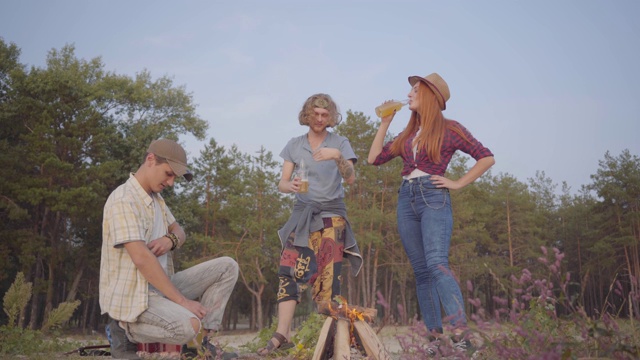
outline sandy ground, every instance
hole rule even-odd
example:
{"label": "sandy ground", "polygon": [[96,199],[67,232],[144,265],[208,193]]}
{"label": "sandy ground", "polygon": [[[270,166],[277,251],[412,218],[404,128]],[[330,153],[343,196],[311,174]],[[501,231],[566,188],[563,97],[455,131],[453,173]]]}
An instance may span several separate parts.
{"label": "sandy ground", "polygon": [[[389,353],[398,353],[401,349],[399,342],[398,337],[408,333],[410,331],[410,327],[389,326],[381,329],[374,328],[375,331],[378,331],[378,338]],[[231,347],[241,351],[244,349],[242,346],[255,341],[258,333],[252,332],[246,332],[244,333],[237,333],[223,334],[216,337],[216,341],[221,345],[225,347]]]}
{"label": "sandy ground", "polygon": [[[223,332],[216,336],[214,342],[227,350],[231,350],[237,352],[242,360],[257,360],[266,359],[255,354],[255,349],[261,344],[257,343],[258,339],[258,332],[254,332],[247,330],[238,330],[230,332]],[[403,355],[400,341],[403,340],[411,345],[415,345],[416,338],[419,342],[420,337],[413,333],[415,328],[407,326],[386,326],[381,329],[374,327],[372,329],[376,334],[377,338],[386,351],[390,360],[399,360]],[[11,359],[26,359],[49,360],[57,359],[76,360],[87,359],[87,357],[78,355],[77,351],[72,354],[67,355],[61,354],[40,354],[36,357],[30,356],[12,356]],[[143,359],[162,360],[175,359],[179,359],[181,355],[177,352],[172,353],[155,353],[147,354],[139,353]],[[108,342],[99,334],[94,334],[91,339],[76,339],[70,338],[67,340],[77,342],[85,346],[94,345],[103,345]],[[360,360],[366,358],[357,350],[352,348],[351,360]],[[473,358],[480,359],[489,359],[479,351],[475,353]],[[268,357],[268,359],[286,359],[290,360],[292,357]],[[96,359],[111,359],[110,356],[90,357]],[[445,357],[448,359],[458,359],[458,355],[453,357]],[[192,343],[187,346],[194,347],[196,343]],[[0,360],[5,359],[0,356]]]}
{"label": "sandy ground", "polygon": [[[259,333],[243,330],[223,333],[215,337],[215,342],[226,349],[232,349],[240,354],[242,359],[262,359],[244,346],[255,342]],[[397,358],[394,355],[398,353],[401,349],[399,342],[398,337],[411,332],[410,327],[404,327],[388,326],[381,329],[373,328],[377,332],[378,338],[392,358]],[[149,359],[178,359],[177,353],[169,354],[163,354],[155,353],[153,354],[144,354],[142,358]],[[87,359],[76,355],[65,357],[69,359]],[[108,356],[102,356],[100,357],[91,357],[97,359],[112,359]],[[105,341],[94,341],[90,344],[101,344]]]}

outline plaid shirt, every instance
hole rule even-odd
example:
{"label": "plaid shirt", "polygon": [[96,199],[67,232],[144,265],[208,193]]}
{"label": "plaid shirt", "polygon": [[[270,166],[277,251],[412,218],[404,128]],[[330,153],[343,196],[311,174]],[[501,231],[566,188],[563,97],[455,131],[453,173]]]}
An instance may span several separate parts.
{"label": "plaid shirt", "polygon": [[447,167],[452,157],[456,150],[460,150],[468,154],[476,160],[486,157],[493,156],[492,152],[473,137],[469,131],[456,121],[450,120],[465,133],[470,142],[467,141],[454,131],[447,129],[441,147],[441,159],[440,163],[435,163],[430,160],[424,147],[418,150],[417,155],[414,159],[413,146],[413,141],[415,134],[408,138],[404,145],[404,154],[397,155],[391,154],[391,145],[395,139],[385,144],[382,150],[373,163],[373,165],[381,165],[391,160],[397,156],[401,156],[403,160],[403,168],[401,174],[403,176],[410,174],[415,168],[432,175],[444,175]]}
{"label": "plaid shirt", "polygon": [[[103,237],[100,270],[99,295],[100,305],[102,313],[108,313],[112,318],[127,322],[135,322],[138,316],[148,308],[148,282],[138,270],[124,247],[125,243],[142,240],[147,243],[151,241],[151,230],[153,226],[154,214],[153,200],[158,201],[163,213],[164,228],[168,228],[175,220],[160,194],[152,194],[153,198],[143,189],[132,173],[128,180],[111,193],[104,207],[103,222]],[[174,272],[171,251],[167,255],[167,268],[170,276]]]}

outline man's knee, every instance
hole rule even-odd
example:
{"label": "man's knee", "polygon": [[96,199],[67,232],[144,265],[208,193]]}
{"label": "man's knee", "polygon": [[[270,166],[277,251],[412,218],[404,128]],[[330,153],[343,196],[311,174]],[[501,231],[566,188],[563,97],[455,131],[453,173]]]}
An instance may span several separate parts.
{"label": "man's knee", "polygon": [[195,317],[189,317],[188,320],[184,318],[178,323],[174,329],[173,333],[171,335],[172,343],[186,344],[191,341],[196,337],[199,332],[201,328],[201,323],[199,319]]}
{"label": "man's knee", "polygon": [[235,274],[236,278],[237,278],[239,271],[239,266],[235,259],[226,256],[219,259],[223,262],[230,273]]}
{"label": "man's knee", "polygon": [[197,318],[190,318],[192,329],[193,327],[194,334],[198,334],[200,330],[201,323],[199,319]]}

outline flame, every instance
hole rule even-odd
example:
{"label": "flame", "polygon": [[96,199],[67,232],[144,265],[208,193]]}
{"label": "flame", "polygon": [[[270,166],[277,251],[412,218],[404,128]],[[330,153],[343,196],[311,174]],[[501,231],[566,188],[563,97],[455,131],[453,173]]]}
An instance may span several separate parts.
{"label": "flame", "polygon": [[332,317],[337,318],[339,314],[344,314],[344,316],[352,322],[358,320],[365,321],[365,312],[361,311],[356,308],[350,308],[348,302],[344,297],[338,295],[334,297],[334,301],[329,302],[328,306]]}
{"label": "flame", "polygon": [[345,298],[339,295],[334,297],[334,301],[338,306],[338,311],[334,311],[334,309],[330,306],[332,313],[340,313],[340,309],[344,308],[344,313],[347,318],[352,322],[358,320],[365,321],[365,312],[361,311],[356,308],[349,308],[349,304]]}
{"label": "flame", "polygon": [[[365,321],[365,313],[361,311],[356,308],[350,308],[348,302],[344,297],[338,295],[334,297],[334,302],[329,303],[329,308],[333,318],[337,318],[343,308],[345,308],[343,312],[350,324],[349,328],[350,338],[350,342],[353,347],[357,347],[357,340],[355,334],[355,330],[354,321]],[[337,309],[332,308],[334,303],[337,304]]]}

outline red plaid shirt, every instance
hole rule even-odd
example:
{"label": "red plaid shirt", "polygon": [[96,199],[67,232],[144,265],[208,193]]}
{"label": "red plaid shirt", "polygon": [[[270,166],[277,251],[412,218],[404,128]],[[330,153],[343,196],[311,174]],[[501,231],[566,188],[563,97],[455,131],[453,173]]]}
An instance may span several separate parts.
{"label": "red plaid shirt", "polygon": [[402,176],[409,175],[415,168],[432,175],[444,175],[447,167],[452,157],[456,150],[460,150],[468,154],[476,160],[486,157],[493,156],[492,152],[473,137],[469,131],[463,126],[457,122],[450,120],[462,130],[468,138],[469,142],[453,131],[449,129],[446,130],[441,149],[441,159],[440,163],[435,163],[430,160],[424,147],[418,150],[417,155],[414,159],[412,144],[415,134],[407,139],[404,145],[404,154],[396,155],[392,154],[390,149],[392,144],[395,139],[385,144],[382,150],[373,163],[373,165],[381,165],[391,160],[397,156],[402,156],[403,162]]}

